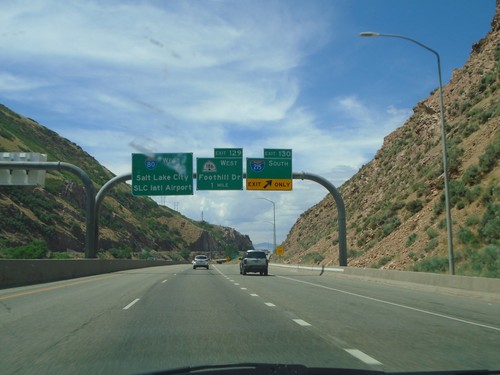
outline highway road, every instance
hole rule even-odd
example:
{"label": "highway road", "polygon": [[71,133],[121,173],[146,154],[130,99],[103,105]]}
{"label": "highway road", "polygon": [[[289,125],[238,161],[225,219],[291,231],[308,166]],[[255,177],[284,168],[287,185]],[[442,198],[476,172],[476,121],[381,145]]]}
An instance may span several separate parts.
{"label": "highway road", "polygon": [[255,362],[291,363],[322,367],[360,368],[387,371],[413,371],[500,368],[500,296],[459,292],[404,283],[386,282],[347,276],[340,274],[271,267],[269,276],[240,275],[237,264],[223,264],[195,270],[189,265],[166,266],[121,272],[39,285],[0,290],[0,374],[135,374],[190,365]]}

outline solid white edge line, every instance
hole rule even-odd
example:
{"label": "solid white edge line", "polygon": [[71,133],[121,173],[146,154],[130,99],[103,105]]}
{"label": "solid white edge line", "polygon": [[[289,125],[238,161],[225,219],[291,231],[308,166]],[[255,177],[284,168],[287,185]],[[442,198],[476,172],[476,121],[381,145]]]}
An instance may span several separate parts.
{"label": "solid white edge line", "polygon": [[368,355],[357,349],[344,349],[346,352],[367,364],[374,365],[382,365],[382,363],[373,358]]}
{"label": "solid white edge line", "polygon": [[307,322],[301,319],[292,319],[293,321],[302,326],[310,326],[312,325]]}
{"label": "solid white edge line", "polygon": [[127,310],[140,300],[141,299],[137,298],[136,299],[123,308],[123,310]]}
{"label": "solid white edge line", "polygon": [[471,321],[458,318],[455,317],[417,308],[392,302],[371,297],[338,289],[302,280],[297,280],[289,277],[281,276],[277,276],[277,277],[286,279],[301,283],[312,285],[318,287],[325,289],[334,291],[361,298],[402,308],[447,319],[463,323],[499,331],[500,331],[500,328],[489,325],[479,323]]}

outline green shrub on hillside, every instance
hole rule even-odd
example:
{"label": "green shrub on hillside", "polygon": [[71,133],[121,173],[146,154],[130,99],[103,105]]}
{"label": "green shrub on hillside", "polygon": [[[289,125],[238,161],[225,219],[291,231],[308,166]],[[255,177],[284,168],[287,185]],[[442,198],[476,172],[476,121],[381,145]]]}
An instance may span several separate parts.
{"label": "green shrub on hillside", "polygon": [[405,247],[409,247],[410,246],[416,241],[417,235],[416,233],[412,233],[407,239],[405,246]]}
{"label": "green shrub on hillside", "polygon": [[493,245],[489,245],[479,249],[474,249],[470,247],[465,247],[463,251],[458,254],[457,258],[460,261],[457,266],[457,273],[464,275],[487,277],[500,277],[500,247]]}
{"label": "green shrub on hillside", "polygon": [[500,204],[493,204],[491,203],[487,205],[487,208],[483,216],[479,230],[482,239],[485,243],[492,244],[497,243],[500,238]]}
{"label": "green shrub on hillside", "polygon": [[428,252],[429,252],[434,249],[438,246],[439,242],[437,238],[433,238],[428,242],[424,248],[425,251]]}
{"label": "green shrub on hillside", "polygon": [[473,164],[465,171],[463,176],[463,180],[467,185],[472,186],[478,184],[481,180],[481,171],[478,165],[474,164]]}
{"label": "green shrub on hillside", "polygon": [[442,201],[441,199],[437,201],[434,206],[433,209],[434,216],[436,217],[443,212],[445,207],[445,203],[443,199]]}
{"label": "green shrub on hillside", "polygon": [[[450,205],[452,207],[456,206],[466,195],[469,189],[467,187],[462,180],[452,180],[449,185],[449,189]],[[444,192],[441,197],[444,201]]]}
{"label": "green shrub on hillside", "polygon": [[448,163],[448,171],[450,175],[454,175],[458,173],[462,162],[461,158],[464,152],[464,150],[460,147],[453,143],[451,143],[448,148],[448,155],[447,159]]}
{"label": "green shrub on hillside", "polygon": [[466,200],[469,204],[473,202],[481,195],[482,189],[481,185],[476,185],[470,189],[468,189],[465,195],[465,198]]}
{"label": "green shrub on hillside", "polygon": [[433,228],[428,228],[426,231],[427,234],[429,239],[433,239],[437,237],[439,233],[438,232],[438,231]]}
{"label": "green shrub on hillside", "polygon": [[480,219],[477,216],[473,215],[471,216],[469,216],[465,221],[465,225],[469,227],[474,226],[480,223]]}
{"label": "green shrub on hillside", "polygon": [[500,137],[497,137],[496,142],[490,144],[487,148],[484,154],[480,157],[479,162],[479,167],[482,173],[487,173],[493,170],[497,162],[500,157],[500,141],[498,140]]}
{"label": "green shrub on hillside", "polygon": [[390,255],[392,256],[385,256],[380,259],[377,263],[377,268],[379,268],[385,265],[391,261],[394,257],[394,255]]}
{"label": "green shrub on hillside", "polygon": [[447,271],[449,267],[449,261],[447,257],[439,256],[429,257],[422,260],[413,265],[412,270],[416,272],[432,272],[434,273]]}
{"label": "green shrub on hillside", "polygon": [[408,202],[405,206],[405,207],[410,213],[414,214],[418,212],[423,209],[423,204],[419,199],[415,199],[415,200]]}
{"label": "green shrub on hillside", "polygon": [[63,189],[65,185],[65,180],[52,177],[49,173],[47,176],[45,180],[45,190],[54,195],[58,195]]}
{"label": "green shrub on hillside", "polygon": [[9,259],[42,259],[46,257],[48,252],[48,248],[46,242],[42,240],[35,240],[29,244],[12,248],[7,248],[3,250],[3,257]]}
{"label": "green shrub on hillside", "polygon": [[123,246],[125,247],[116,248],[112,248],[108,250],[109,252],[114,258],[119,259],[131,259],[132,257],[133,249],[129,246]]}
{"label": "green shrub on hillside", "polygon": [[480,242],[479,238],[468,228],[464,227],[460,227],[459,231],[458,229],[457,235],[459,242],[465,245],[479,246]]}

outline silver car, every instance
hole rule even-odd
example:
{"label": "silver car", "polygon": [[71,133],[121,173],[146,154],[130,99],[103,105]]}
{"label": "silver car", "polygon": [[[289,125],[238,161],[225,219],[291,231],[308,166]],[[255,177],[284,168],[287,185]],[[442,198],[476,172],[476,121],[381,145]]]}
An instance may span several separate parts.
{"label": "silver car", "polygon": [[196,255],[193,261],[193,269],[195,269],[198,267],[202,267],[207,269],[208,271],[209,267],[209,260],[207,256],[203,255]]}
{"label": "silver car", "polygon": [[240,258],[240,274],[246,275],[248,271],[249,272],[256,272],[266,276],[268,275],[268,260],[265,251],[255,250],[249,250],[245,253],[244,257]]}

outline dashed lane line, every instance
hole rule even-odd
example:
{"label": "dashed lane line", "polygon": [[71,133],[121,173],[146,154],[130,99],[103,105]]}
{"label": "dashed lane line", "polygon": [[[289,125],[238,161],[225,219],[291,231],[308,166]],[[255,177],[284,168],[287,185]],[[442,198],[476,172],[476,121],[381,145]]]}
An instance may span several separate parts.
{"label": "dashed lane line", "polygon": [[292,319],[293,321],[301,326],[311,326],[311,324],[301,319]]}
{"label": "dashed lane line", "polygon": [[466,324],[477,326],[494,330],[500,331],[499,327],[483,324],[467,320],[462,319],[448,315],[438,313],[426,310],[405,305],[392,302],[355,293],[322,285],[302,280],[298,280],[288,277],[281,276],[277,276],[277,277],[297,282],[302,283],[345,294],[358,297],[376,302],[410,310],[451,320]]}
{"label": "dashed lane line", "polygon": [[344,349],[346,352],[358,359],[367,364],[374,365],[381,365],[383,364],[370,356],[357,349]]}
{"label": "dashed lane line", "polygon": [[136,299],[123,308],[123,310],[128,310],[130,308],[140,300],[140,298],[136,298]]}
{"label": "dashed lane line", "polygon": [[[372,357],[357,349],[343,349],[348,353],[359,360],[366,364],[373,365],[382,365],[382,363]],[[301,326],[306,327],[312,327],[312,325],[302,319],[296,318],[297,319],[292,319],[295,323]],[[235,282],[221,272],[221,271],[214,267],[218,272],[235,285],[241,285]],[[276,307],[276,305],[270,302],[265,302],[264,304],[269,307]],[[250,296],[254,297],[258,297],[258,294],[254,293],[250,293]],[[240,287],[241,290],[248,290],[244,287]],[[315,285],[316,284],[305,282],[306,283]]]}

